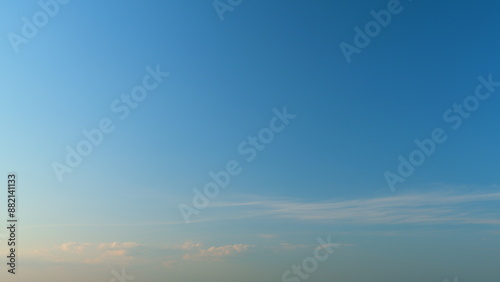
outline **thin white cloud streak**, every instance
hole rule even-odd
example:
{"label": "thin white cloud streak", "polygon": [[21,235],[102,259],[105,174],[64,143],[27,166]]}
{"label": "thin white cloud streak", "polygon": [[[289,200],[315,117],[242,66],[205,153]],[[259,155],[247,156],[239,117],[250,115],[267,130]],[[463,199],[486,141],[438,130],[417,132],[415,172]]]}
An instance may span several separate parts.
{"label": "thin white cloud streak", "polygon": [[241,244],[236,244],[234,245],[229,245],[217,247],[213,246],[206,249],[201,249],[197,252],[193,254],[185,254],[183,257],[184,260],[188,260],[208,258],[219,258],[232,255],[241,253],[247,250],[253,246]]}
{"label": "thin white cloud streak", "polygon": [[496,225],[500,224],[499,208],[488,208],[478,205],[487,202],[500,202],[500,193],[480,193],[461,195],[449,193],[428,193],[426,194],[383,197],[377,198],[349,200],[334,200],[318,202],[308,202],[297,200],[281,200],[267,199],[258,201],[235,203],[220,203],[215,205],[220,208],[221,212],[230,207],[233,217],[243,213],[246,217],[259,216],[293,219],[301,221],[321,221],[356,224],[441,224],[445,223],[456,224],[483,224]]}
{"label": "thin white cloud streak", "polygon": [[[300,221],[311,221],[356,224],[441,224],[445,223],[456,224],[475,224],[500,225],[500,207],[494,210],[481,207],[480,203],[500,201],[500,193],[477,193],[461,194],[450,192],[448,193],[432,193],[405,195],[349,200],[332,200],[317,202],[309,202],[302,200],[278,198],[280,199],[246,195],[251,201],[217,202],[211,203],[214,213],[191,223],[206,223],[233,220],[239,220],[258,217],[264,217],[269,220],[275,219],[279,220],[285,218]],[[80,223],[64,224],[50,224],[26,226],[25,229],[83,227],[120,227],[178,225],[185,225],[184,220],[174,221],[152,222],[93,224]]]}

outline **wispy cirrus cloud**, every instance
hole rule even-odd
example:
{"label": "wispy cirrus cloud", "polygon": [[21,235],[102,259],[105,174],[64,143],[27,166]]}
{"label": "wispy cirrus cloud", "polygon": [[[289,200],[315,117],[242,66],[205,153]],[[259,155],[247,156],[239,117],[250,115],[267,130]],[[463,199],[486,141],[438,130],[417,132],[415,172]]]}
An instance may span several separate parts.
{"label": "wispy cirrus cloud", "polygon": [[[242,216],[249,217],[256,217],[260,216],[291,219],[302,221],[311,221],[352,224],[443,224],[477,224],[500,225],[500,207],[496,203],[500,201],[500,193],[477,193],[461,194],[448,192],[446,193],[432,193],[414,194],[350,200],[332,200],[312,202],[303,200],[261,198],[256,202],[254,197],[252,201],[236,203],[225,203],[215,204],[219,209],[235,218]],[[225,210],[231,208],[230,212]]]}
{"label": "wispy cirrus cloud", "polygon": [[[349,200],[341,199],[332,199],[321,201],[309,201],[300,199],[280,198],[269,198],[247,195],[235,201],[213,203],[214,213],[199,220],[192,221],[194,224],[260,217],[268,219],[289,219],[303,221],[311,221],[356,224],[439,224],[447,223],[458,224],[477,224],[500,225],[500,209],[498,204],[485,207],[484,204],[500,202],[500,193],[474,193],[462,194],[455,192],[437,192],[431,193],[400,195],[392,195],[385,197],[353,199]],[[186,224],[182,221],[177,222],[167,222],[129,223],[128,226],[159,226],[175,224]],[[29,228],[47,228],[55,226],[47,225],[45,226],[32,226]],[[86,226],[88,225],[62,225],[58,227]],[[259,234],[258,238],[264,238],[265,234]],[[91,224],[87,226],[95,226]]]}

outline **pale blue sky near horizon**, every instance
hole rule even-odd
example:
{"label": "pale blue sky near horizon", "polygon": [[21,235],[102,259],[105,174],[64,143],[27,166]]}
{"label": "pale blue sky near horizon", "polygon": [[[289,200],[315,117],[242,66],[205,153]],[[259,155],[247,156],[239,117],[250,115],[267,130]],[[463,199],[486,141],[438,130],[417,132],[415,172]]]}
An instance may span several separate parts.
{"label": "pale blue sky near horizon", "polygon": [[[474,93],[480,75],[500,82],[498,1],[454,2],[401,1],[402,12],[392,16],[390,24],[348,63],[338,45],[342,42],[353,44],[354,26],[362,27],[373,19],[369,11],[387,9],[387,1],[244,1],[220,21],[211,1],[73,1],[61,6],[59,11],[16,55],[6,35],[10,32],[21,34],[22,17],[31,18],[40,8],[36,1],[0,3],[0,34],[2,107],[0,111],[0,124],[3,131],[1,172],[17,171],[20,185],[21,246],[25,246],[26,271],[13,281],[28,281],[30,277],[53,275],[38,268],[45,265],[62,265],[64,274],[67,269],[96,271],[81,281],[99,281],[109,276],[110,266],[128,265],[138,281],[159,281],[168,276],[177,281],[280,281],[283,272],[312,254],[316,238],[332,234],[335,242],[344,244],[311,275],[310,282],[338,277],[338,281],[441,281],[459,276],[461,281],[497,281],[500,273],[494,263],[499,260],[499,196],[500,134],[497,118],[500,89],[483,101],[457,131],[442,119],[445,111]],[[208,172],[221,170],[230,159],[239,161],[243,171],[194,219],[201,221],[185,225],[177,205],[192,202],[194,187],[200,189],[210,180]],[[433,129],[442,128],[449,138],[392,193],[383,175],[386,170],[397,172],[399,154],[406,157],[417,148],[413,140],[429,138]],[[60,184],[51,166],[52,161],[64,162],[67,145],[74,147],[84,137],[80,131],[96,128],[102,118],[110,118],[116,127]],[[285,108],[296,116],[251,163],[239,154],[236,146],[268,125],[274,110]],[[141,83],[149,65],[171,74],[123,121],[111,109],[112,102]],[[231,255],[212,262],[210,257],[194,258],[181,252],[229,246],[245,245],[231,249]],[[98,245],[116,242],[135,242],[133,246],[122,246],[130,260],[124,260],[114,253],[101,254]],[[93,253],[65,253],[57,263],[56,258],[69,241],[91,249]],[[187,241],[204,243],[189,250],[178,247]],[[84,255],[104,261],[100,263],[81,262]]]}

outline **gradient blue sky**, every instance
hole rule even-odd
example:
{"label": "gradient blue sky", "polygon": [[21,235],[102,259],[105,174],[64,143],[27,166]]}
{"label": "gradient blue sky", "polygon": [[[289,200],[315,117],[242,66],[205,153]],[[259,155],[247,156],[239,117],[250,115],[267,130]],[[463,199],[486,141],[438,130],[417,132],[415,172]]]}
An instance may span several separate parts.
{"label": "gradient blue sky", "polygon": [[[6,35],[11,32],[20,34],[23,17],[31,18],[40,8],[36,1],[0,3],[1,33],[5,35],[0,44],[2,63],[0,67],[2,106],[0,112],[2,173],[18,172],[21,223],[19,276],[11,277],[0,267],[1,281],[111,281],[111,270],[124,268],[139,281],[220,281],[281,281],[282,273],[312,254],[318,237],[332,236],[332,240],[342,246],[310,276],[309,281],[440,281],[458,276],[461,281],[499,281],[499,191],[500,143],[497,90],[455,131],[442,119],[443,112],[473,93],[480,75],[499,81],[499,1],[453,2],[400,1],[404,9],[348,64],[338,45],[342,42],[353,44],[354,26],[362,27],[373,18],[369,11],[387,8],[387,1],[244,1],[220,20],[211,1],[69,1],[16,55]],[[177,205],[191,202],[194,187],[201,189],[210,179],[207,172],[222,170],[230,159],[239,160],[243,170],[196,218],[197,222],[185,225]],[[383,172],[397,169],[399,155],[407,156],[416,147],[412,140],[429,138],[433,128],[443,128],[449,137],[394,193],[388,187]],[[84,138],[80,131],[93,129],[103,117],[113,119],[116,129],[60,183],[50,164],[64,161],[67,145],[74,147]],[[112,102],[141,82],[148,66],[158,66],[171,75],[122,121],[109,109]],[[274,107],[298,115],[250,164],[237,151],[238,144],[268,125]],[[3,239],[0,253],[7,251]]]}

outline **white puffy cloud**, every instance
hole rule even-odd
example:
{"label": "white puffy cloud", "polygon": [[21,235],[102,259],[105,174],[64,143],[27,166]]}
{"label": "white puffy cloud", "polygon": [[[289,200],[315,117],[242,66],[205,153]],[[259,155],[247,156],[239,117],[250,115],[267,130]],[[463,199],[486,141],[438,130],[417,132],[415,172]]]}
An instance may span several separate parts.
{"label": "white puffy cloud", "polygon": [[236,244],[234,245],[229,245],[218,247],[213,246],[206,249],[200,249],[198,252],[190,254],[184,254],[183,259],[187,260],[205,258],[219,258],[240,253],[247,250],[252,246],[241,244]]}

